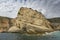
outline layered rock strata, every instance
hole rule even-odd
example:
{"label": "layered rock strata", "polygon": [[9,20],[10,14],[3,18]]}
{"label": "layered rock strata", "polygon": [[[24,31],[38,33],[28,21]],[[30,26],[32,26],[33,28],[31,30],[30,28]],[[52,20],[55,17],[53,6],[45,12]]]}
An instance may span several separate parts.
{"label": "layered rock strata", "polygon": [[[3,30],[6,28],[6,30],[4,31],[10,32],[14,32],[27,33],[33,34],[36,33],[41,33],[50,32],[54,31],[52,26],[50,22],[46,19],[42,13],[32,9],[31,8],[21,7],[20,10],[19,10],[16,18],[7,18],[1,17],[0,20],[0,30]],[[2,28],[3,28],[4,29],[2,29]]]}

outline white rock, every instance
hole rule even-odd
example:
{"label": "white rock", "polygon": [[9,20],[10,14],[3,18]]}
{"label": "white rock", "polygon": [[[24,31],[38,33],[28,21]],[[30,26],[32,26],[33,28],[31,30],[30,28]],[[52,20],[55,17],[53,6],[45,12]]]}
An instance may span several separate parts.
{"label": "white rock", "polygon": [[19,32],[20,29],[18,27],[14,26],[12,27],[7,31],[10,32]]}

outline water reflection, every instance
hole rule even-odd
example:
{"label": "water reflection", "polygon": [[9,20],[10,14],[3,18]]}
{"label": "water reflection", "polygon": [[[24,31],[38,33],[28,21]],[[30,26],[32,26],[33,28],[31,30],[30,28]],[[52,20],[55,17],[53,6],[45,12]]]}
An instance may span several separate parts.
{"label": "water reflection", "polygon": [[17,33],[0,33],[0,40],[60,40],[60,36],[53,35],[47,36],[30,36],[24,35]]}

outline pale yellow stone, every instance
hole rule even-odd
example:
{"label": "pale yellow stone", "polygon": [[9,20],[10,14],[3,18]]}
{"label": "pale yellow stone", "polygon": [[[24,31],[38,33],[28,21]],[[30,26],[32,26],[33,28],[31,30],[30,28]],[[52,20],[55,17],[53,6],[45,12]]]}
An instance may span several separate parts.
{"label": "pale yellow stone", "polygon": [[8,32],[19,32],[21,30],[17,27],[15,26],[11,26],[13,27],[9,28]]}

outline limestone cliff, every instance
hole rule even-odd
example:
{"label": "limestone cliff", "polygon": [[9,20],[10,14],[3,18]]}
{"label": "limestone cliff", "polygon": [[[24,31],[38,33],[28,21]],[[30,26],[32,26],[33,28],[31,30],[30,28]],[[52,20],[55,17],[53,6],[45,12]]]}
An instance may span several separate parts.
{"label": "limestone cliff", "polygon": [[[5,20],[3,17],[4,20],[2,20],[3,24],[0,22],[0,26],[3,27],[1,26],[6,27],[4,26],[5,24],[7,28],[7,32],[14,32],[27,33],[31,33],[32,34],[37,33],[41,33],[50,32],[54,31],[52,25],[51,27],[51,23],[46,19],[42,13],[32,9],[31,8],[21,7],[19,11],[18,12],[17,17],[13,19],[12,18],[8,19]],[[6,24],[3,23],[7,22],[6,23]]]}
{"label": "limestone cliff", "polygon": [[1,17],[0,15],[0,32],[4,32],[8,30],[9,28],[9,24],[10,26],[9,22],[9,18],[5,17]]}
{"label": "limestone cliff", "polygon": [[[46,19],[42,13],[37,11],[30,8],[23,7],[21,8],[20,9],[17,16],[15,20],[16,20],[15,24],[13,21],[13,24],[17,26],[20,30],[22,33],[26,33],[24,32],[29,33],[35,33],[48,32],[53,31],[52,26],[51,28],[51,23]],[[9,31],[11,31],[10,29]],[[12,28],[11,27],[11,29],[12,29]]]}
{"label": "limestone cliff", "polygon": [[28,33],[35,33],[46,32],[53,31],[53,30],[50,24],[51,24],[44,16],[42,13],[37,11],[30,8],[22,8],[24,7],[20,8],[20,10],[19,10],[17,19],[18,23],[20,26],[19,26],[21,30],[26,31]]}

